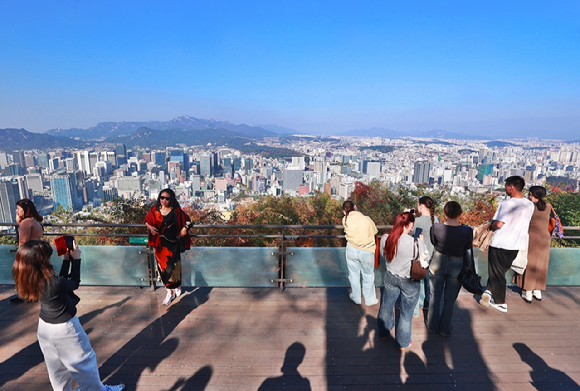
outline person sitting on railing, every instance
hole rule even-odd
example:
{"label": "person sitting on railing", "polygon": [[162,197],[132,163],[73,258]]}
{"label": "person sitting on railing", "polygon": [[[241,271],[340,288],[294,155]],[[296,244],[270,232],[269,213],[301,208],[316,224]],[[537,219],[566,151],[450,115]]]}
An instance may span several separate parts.
{"label": "person sitting on railing", "polygon": [[191,240],[189,235],[187,226],[190,221],[189,217],[180,207],[174,192],[170,189],[165,189],[161,191],[154,207],[147,214],[145,223],[149,232],[148,244],[154,248],[159,272],[161,279],[166,287],[167,293],[162,305],[170,305],[173,300],[181,295],[181,261],[180,252],[190,248]]}

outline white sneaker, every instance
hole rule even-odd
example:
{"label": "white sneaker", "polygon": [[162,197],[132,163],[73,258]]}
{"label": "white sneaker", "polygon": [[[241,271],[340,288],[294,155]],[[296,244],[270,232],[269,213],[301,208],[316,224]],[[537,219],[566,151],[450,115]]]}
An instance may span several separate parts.
{"label": "white sneaker", "polygon": [[125,389],[125,385],[122,383],[118,385],[112,385],[114,386],[109,385],[105,385],[105,390],[108,391],[122,391]]}
{"label": "white sneaker", "polygon": [[361,304],[360,300],[358,301],[354,300],[353,298],[353,294],[351,294],[353,293],[349,294],[349,297],[355,304],[359,305]]}
{"label": "white sneaker", "polygon": [[174,298],[175,300],[175,295],[173,291],[168,289],[167,292],[166,296],[162,304],[165,305],[170,305],[173,300]]}
{"label": "white sneaker", "polygon": [[377,298],[374,302],[366,303],[365,301],[366,306],[370,306],[368,307],[376,305],[380,302],[379,301]]}
{"label": "white sneaker", "polygon": [[492,299],[490,303],[491,307],[492,307],[502,312],[507,313],[507,304],[496,304]]}
{"label": "white sneaker", "polygon": [[174,289],[175,297],[180,297],[182,293],[182,291],[181,287],[178,287]]}
{"label": "white sneaker", "polygon": [[533,299],[532,292],[533,291],[527,291],[523,290],[521,294],[522,299],[527,303],[532,303],[532,297]]}
{"label": "white sneaker", "polygon": [[491,298],[492,298],[491,293],[490,291],[486,290],[483,294],[479,302],[479,303],[482,307],[487,308],[490,306]]}
{"label": "white sneaker", "polygon": [[[539,301],[543,300],[542,299],[542,295],[541,290],[533,290],[532,292],[533,298],[534,298]],[[530,300],[531,302],[531,297]]]}

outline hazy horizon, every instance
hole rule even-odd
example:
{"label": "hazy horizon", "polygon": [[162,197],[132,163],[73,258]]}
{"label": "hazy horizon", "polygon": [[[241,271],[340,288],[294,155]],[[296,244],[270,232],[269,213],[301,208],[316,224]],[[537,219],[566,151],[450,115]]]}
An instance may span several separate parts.
{"label": "hazy horizon", "polygon": [[407,3],[370,1],[355,4],[347,1],[239,2],[120,2],[106,1],[98,2],[0,2],[0,36],[4,37],[0,52],[0,128],[22,128],[36,133],[55,128],[89,128],[101,122],[167,121],[184,115],[250,125],[275,124],[309,134],[334,134],[351,130],[378,127],[403,132],[423,132],[437,129],[468,135],[486,134],[492,137],[536,137],[556,139],[577,139],[580,121],[580,2],[566,1],[551,4],[540,1],[489,2],[476,4],[453,1]]}

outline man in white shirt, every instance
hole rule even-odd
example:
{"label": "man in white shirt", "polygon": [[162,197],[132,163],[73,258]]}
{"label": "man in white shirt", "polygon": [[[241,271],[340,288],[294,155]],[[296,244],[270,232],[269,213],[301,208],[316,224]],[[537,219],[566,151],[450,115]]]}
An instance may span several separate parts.
{"label": "man in white shirt", "polygon": [[489,276],[486,289],[480,301],[481,305],[486,308],[490,306],[502,312],[507,312],[507,306],[505,302],[506,288],[506,281],[505,274],[510,268],[519,251],[527,249],[528,230],[531,218],[534,211],[534,203],[523,197],[522,191],[525,185],[524,179],[519,176],[511,176],[505,180],[505,191],[511,197],[500,204],[493,218],[491,228],[494,232],[490,244],[488,258],[488,268]]}

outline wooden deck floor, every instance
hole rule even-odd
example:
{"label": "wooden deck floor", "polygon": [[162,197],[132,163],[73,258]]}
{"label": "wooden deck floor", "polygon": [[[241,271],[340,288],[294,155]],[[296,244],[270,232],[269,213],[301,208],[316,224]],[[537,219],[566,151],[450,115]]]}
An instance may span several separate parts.
{"label": "wooden deck floor", "polygon": [[[166,390],[381,390],[385,389],[497,391],[540,390],[580,390],[580,287],[548,287],[543,301],[526,304],[515,292],[508,290],[508,314],[481,308],[470,294],[461,292],[456,309],[453,335],[449,338],[428,334],[421,318],[415,318],[413,325],[413,346],[402,354],[392,340],[378,340],[375,330],[378,307],[358,306],[349,301],[346,289],[288,289],[281,294],[277,289],[191,288],[170,307],[160,306],[165,290],[110,287],[81,287],[78,314],[97,354],[102,378],[109,384],[124,382],[129,390],[149,391]],[[13,293],[13,287],[0,285],[0,390],[51,390],[36,336],[38,304],[11,304],[8,299]]]}

